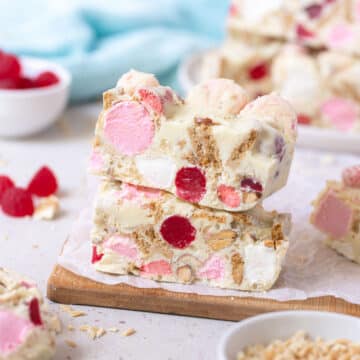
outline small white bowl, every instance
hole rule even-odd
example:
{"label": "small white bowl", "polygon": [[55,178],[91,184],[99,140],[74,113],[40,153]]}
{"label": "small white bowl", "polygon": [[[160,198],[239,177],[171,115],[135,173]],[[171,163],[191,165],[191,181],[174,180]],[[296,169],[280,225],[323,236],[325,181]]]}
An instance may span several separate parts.
{"label": "small white bowl", "polygon": [[14,90],[0,89],[0,136],[11,137],[18,137],[30,135],[40,131],[51,125],[57,120],[64,110],[68,100],[71,81],[71,76],[69,72],[60,65],[41,59],[24,57],[20,59],[24,75],[33,77],[43,71],[53,71],[60,79],[59,83],[50,86],[39,88],[20,90]]}
{"label": "small white bowl", "polygon": [[217,360],[236,360],[237,353],[243,350],[245,347],[256,344],[267,344],[277,339],[285,340],[291,337],[298,331],[303,330],[314,338],[320,337],[325,340],[348,339],[356,343],[360,343],[360,319],[352,316],[326,312],[306,311],[286,311],[282,312],[275,312],[256,316],[240,322],[230,328],[222,337],[217,349]]}

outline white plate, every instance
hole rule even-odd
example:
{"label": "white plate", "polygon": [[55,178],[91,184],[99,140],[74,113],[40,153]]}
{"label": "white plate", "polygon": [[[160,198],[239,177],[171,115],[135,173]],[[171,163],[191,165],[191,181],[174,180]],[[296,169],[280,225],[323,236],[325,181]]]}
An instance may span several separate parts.
{"label": "white plate", "polygon": [[275,312],[256,316],[240,322],[230,328],[222,337],[217,349],[217,360],[236,360],[237,353],[244,349],[245,347],[256,344],[267,344],[277,339],[285,340],[291,337],[298,331],[303,330],[313,338],[321,337],[325,340],[346,339],[350,340],[356,343],[360,343],[360,319],[351,316],[327,312],[305,311],[286,311],[282,312]]}
{"label": "white plate", "polygon": [[[324,129],[311,126],[307,126],[299,125],[299,134],[297,144],[301,146],[314,148],[333,151],[343,151],[355,153],[360,153],[360,134],[349,133],[345,133],[332,129]],[[179,83],[184,93],[186,93],[195,85],[200,82],[200,69],[203,57],[207,52],[200,52],[192,55],[184,60],[179,69]]]}

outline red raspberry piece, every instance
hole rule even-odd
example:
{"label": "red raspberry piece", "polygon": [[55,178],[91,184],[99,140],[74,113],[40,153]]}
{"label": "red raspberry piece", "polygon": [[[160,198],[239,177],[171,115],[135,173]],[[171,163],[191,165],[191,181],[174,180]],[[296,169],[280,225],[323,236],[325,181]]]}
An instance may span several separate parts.
{"label": "red raspberry piece", "polygon": [[5,214],[10,215],[8,216],[18,217],[31,216],[34,211],[34,207],[31,195],[27,190],[20,188],[15,187],[11,187],[6,190],[2,197],[1,202],[2,208]]}
{"label": "red raspberry piece", "polygon": [[34,298],[30,301],[29,306],[29,316],[31,321],[34,325],[39,326],[43,325],[40,312],[39,300],[36,298]]}
{"label": "red raspberry piece", "polygon": [[45,197],[49,196],[53,194],[57,191],[58,187],[57,179],[51,169],[50,170],[47,166],[43,166],[43,167],[39,169],[30,182],[27,189],[31,194],[36,195],[40,197]]}
{"label": "red raspberry piece", "polygon": [[342,177],[344,183],[346,186],[355,187],[360,187],[360,165],[354,165],[356,166],[349,167],[343,170]]}
{"label": "red raspberry piece", "polygon": [[0,175],[0,205],[2,201],[2,197],[6,191],[6,190],[15,186],[14,182],[7,176],[3,175]]}
{"label": "red raspberry piece", "polygon": [[318,18],[321,14],[322,10],[322,5],[320,4],[313,4],[308,6],[304,9],[307,14],[307,15],[310,19],[314,19]]}
{"label": "red raspberry piece", "polygon": [[259,63],[249,69],[248,71],[248,75],[251,79],[255,81],[263,79],[264,77],[268,76],[269,71],[266,63]]}
{"label": "red raspberry piece", "polygon": [[59,79],[57,75],[51,71],[44,71],[46,72],[41,72],[34,80],[34,87],[44,87],[53,85],[58,83],[59,81]]}
{"label": "red raspberry piece", "polygon": [[196,234],[196,230],[187,218],[178,215],[174,215],[167,218],[161,225],[160,232],[165,241],[172,245],[174,247],[182,249],[188,246],[195,238]]}
{"label": "red raspberry piece", "polygon": [[199,202],[205,194],[206,190],[206,179],[204,175],[200,169],[196,167],[184,167],[177,172],[175,180],[175,184],[178,196],[182,199],[192,202]]}
{"label": "red raspberry piece", "polygon": [[220,200],[225,204],[230,207],[235,208],[239,206],[241,201],[239,195],[236,191],[234,187],[225,185],[224,186],[223,184],[218,186],[217,190],[217,194]]}
{"label": "red raspberry piece", "polygon": [[19,85],[19,79],[8,78],[6,79],[0,79],[0,89],[17,89]]}
{"label": "red raspberry piece", "polygon": [[311,118],[308,116],[303,114],[299,114],[297,117],[298,124],[306,125],[310,125],[311,123]]}
{"label": "red raspberry piece", "polygon": [[241,187],[243,191],[250,192],[262,193],[263,189],[262,184],[254,179],[250,178],[243,178],[241,182]]}
{"label": "red raspberry piece", "polygon": [[19,60],[14,55],[5,53],[4,52],[0,52],[0,78],[1,80],[6,79],[17,79],[20,75],[21,70],[21,66]]}
{"label": "red raspberry piece", "polygon": [[26,89],[35,88],[36,86],[34,80],[31,79],[26,77],[21,77],[18,79],[17,88],[22,89]]}
{"label": "red raspberry piece", "polygon": [[163,112],[163,106],[161,98],[155,93],[154,92],[147,89],[139,89],[138,92],[140,96],[141,101],[148,105],[149,106],[156,112],[160,114]]}
{"label": "red raspberry piece", "polygon": [[305,28],[303,25],[299,24],[296,27],[296,32],[298,39],[302,40],[305,39],[310,38],[314,36],[314,33],[311,31]]}
{"label": "red raspberry piece", "polygon": [[104,254],[102,253],[98,254],[97,252],[97,248],[98,247],[94,246],[92,248],[92,257],[91,261],[93,264],[101,260]]}

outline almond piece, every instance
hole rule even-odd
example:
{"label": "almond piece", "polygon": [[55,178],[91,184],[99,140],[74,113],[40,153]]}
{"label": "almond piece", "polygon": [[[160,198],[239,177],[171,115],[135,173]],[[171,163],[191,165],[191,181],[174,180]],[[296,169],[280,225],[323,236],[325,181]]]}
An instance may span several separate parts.
{"label": "almond piece", "polygon": [[234,231],[230,230],[223,230],[218,233],[214,234],[211,235],[207,242],[210,247],[213,251],[218,251],[225,248],[229,246],[234,242],[237,235],[238,234]]}
{"label": "almond piece", "polygon": [[256,193],[252,192],[242,192],[243,198],[243,202],[246,203],[253,203],[257,201],[258,199],[258,195]]}
{"label": "almond piece", "polygon": [[243,277],[243,273],[244,263],[242,258],[240,254],[238,253],[234,253],[231,258],[232,270],[232,276],[235,283],[239,285],[242,283]]}
{"label": "almond piece", "polygon": [[189,265],[185,265],[180,267],[179,267],[176,272],[178,277],[181,282],[187,283],[191,283],[193,280],[193,273],[192,269]]}

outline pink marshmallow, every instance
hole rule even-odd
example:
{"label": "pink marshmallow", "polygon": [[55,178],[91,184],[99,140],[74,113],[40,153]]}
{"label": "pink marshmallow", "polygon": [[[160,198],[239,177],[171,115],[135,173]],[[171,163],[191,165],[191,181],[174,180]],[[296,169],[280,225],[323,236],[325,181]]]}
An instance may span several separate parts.
{"label": "pink marshmallow", "polygon": [[139,256],[139,253],[136,245],[133,240],[129,237],[118,235],[114,235],[104,242],[104,247],[112,250],[120,255],[130,259],[133,260],[137,260]]}
{"label": "pink marshmallow", "polygon": [[329,119],[332,124],[339,130],[343,131],[347,131],[351,129],[356,121],[358,116],[358,109],[355,103],[350,100],[346,99],[338,98],[332,98],[323,103],[321,107],[321,111],[324,116]]}
{"label": "pink marshmallow", "polygon": [[207,260],[200,270],[198,271],[198,275],[199,277],[213,280],[220,280],[224,277],[225,267],[224,262],[222,258],[216,255],[212,255],[211,257],[207,259]]}
{"label": "pink marshmallow", "polygon": [[146,274],[153,275],[168,275],[172,273],[171,267],[169,263],[167,261],[163,260],[157,260],[144,265],[141,267],[141,271],[142,275]]}
{"label": "pink marshmallow", "polygon": [[350,207],[345,204],[342,200],[337,197],[335,191],[329,190],[322,198],[314,215],[313,220],[314,225],[320,230],[325,232],[335,239],[339,239],[344,236],[349,232],[352,221],[352,211]]}
{"label": "pink marshmallow", "polygon": [[149,199],[155,199],[160,197],[161,195],[161,191],[154,189],[141,186],[138,186],[126,183],[123,183],[120,191],[116,192],[117,199],[118,198],[129,202],[133,202],[138,204],[142,202],[143,197],[145,197]]}
{"label": "pink marshmallow", "polygon": [[91,170],[96,171],[100,171],[104,166],[104,161],[102,156],[100,152],[95,149],[94,149],[90,157],[90,166]]}
{"label": "pink marshmallow", "polygon": [[27,336],[29,332],[34,326],[29,320],[19,317],[9,311],[0,310],[0,355],[6,355],[16,350],[17,347],[23,343]]}
{"label": "pink marshmallow", "polygon": [[346,45],[352,40],[354,36],[353,31],[349,25],[343,24],[336,24],[330,31],[327,38],[327,42],[329,47],[335,49]]}
{"label": "pink marshmallow", "polygon": [[148,111],[143,105],[136,102],[126,101],[115,105],[106,113],[105,118],[104,134],[106,139],[120,152],[125,155],[133,155],[141,153],[147,149],[151,145],[155,132],[154,123]]}

